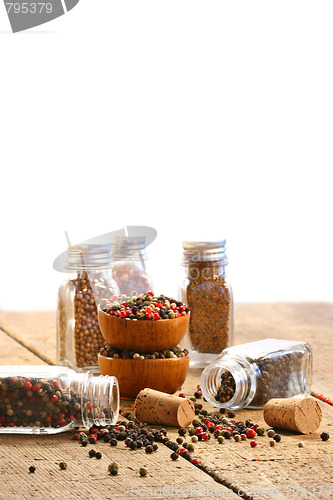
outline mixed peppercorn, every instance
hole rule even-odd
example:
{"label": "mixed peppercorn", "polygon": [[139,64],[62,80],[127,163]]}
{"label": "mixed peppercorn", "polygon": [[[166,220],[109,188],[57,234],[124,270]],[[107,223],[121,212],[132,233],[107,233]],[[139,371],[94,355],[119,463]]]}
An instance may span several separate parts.
{"label": "mixed peppercorn", "polygon": [[79,395],[67,390],[63,390],[60,386],[60,381],[56,379],[35,378],[27,377],[6,377],[0,379],[0,427],[50,427],[57,428],[65,426],[77,419],[81,420],[81,401]]}
{"label": "mixed peppercorn", "polygon": [[136,351],[122,350],[110,345],[106,345],[100,350],[100,354],[107,357],[126,359],[160,359],[177,358],[184,357],[188,355],[188,351],[177,346],[171,349],[166,350],[162,351],[156,351],[152,353],[137,353]]}
{"label": "mixed peppercorn", "polygon": [[131,292],[130,296],[124,295],[114,296],[110,299],[102,299],[99,305],[102,310],[112,316],[136,320],[156,320],[173,319],[189,313],[189,309],[187,305],[172,298],[167,297],[163,295],[156,296],[150,291],[145,294],[137,294],[137,292]]}

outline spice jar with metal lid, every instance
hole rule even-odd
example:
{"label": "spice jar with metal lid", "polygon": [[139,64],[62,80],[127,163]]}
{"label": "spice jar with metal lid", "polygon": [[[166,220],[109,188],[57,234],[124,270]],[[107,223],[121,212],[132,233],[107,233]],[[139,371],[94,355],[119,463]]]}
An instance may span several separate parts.
{"label": "spice jar with metal lid", "polygon": [[146,293],[152,289],[152,279],[148,271],[147,263],[146,244],[145,236],[112,236],[111,251],[113,263],[113,277],[119,288],[121,294],[130,295],[134,290],[138,293]]}
{"label": "spice jar with metal lid", "polygon": [[112,425],[116,423],[119,413],[119,388],[117,379],[112,376],[92,376],[92,372],[82,373],[77,373],[73,370],[62,366],[39,366],[8,365],[0,367],[0,433],[40,434],[55,434],[84,425],[87,429],[94,425],[101,426]]}
{"label": "spice jar with metal lid", "polygon": [[111,245],[104,245],[82,244],[69,247],[67,254],[66,270],[69,272],[67,280],[59,287],[57,313],[57,364],[63,364],[78,371],[89,371],[98,372],[98,353],[105,342],[99,327],[97,311],[97,305],[102,298],[109,298],[119,294],[119,289],[112,277]]}
{"label": "spice jar with metal lid", "polygon": [[273,398],[281,398],[304,397],[310,395],[312,380],[312,348],[307,342],[271,339],[266,339],[227,348],[213,363],[206,367],[201,376],[201,390],[206,400],[215,407],[240,409],[245,407],[254,408],[263,408],[266,402]]}
{"label": "spice jar with metal lid", "polygon": [[188,330],[182,342],[182,346],[190,351],[190,367],[203,367],[211,362],[227,347],[233,344],[233,300],[231,287],[227,280],[226,267],[228,263],[225,251],[225,240],[212,242],[183,241],[183,265],[185,269],[185,275],[182,281],[180,293],[181,300],[187,304],[191,311],[191,315]]}

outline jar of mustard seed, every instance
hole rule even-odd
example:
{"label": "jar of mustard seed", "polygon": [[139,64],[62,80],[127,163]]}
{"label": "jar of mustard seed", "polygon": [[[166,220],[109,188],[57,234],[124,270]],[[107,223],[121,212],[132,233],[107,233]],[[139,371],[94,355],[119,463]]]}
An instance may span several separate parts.
{"label": "jar of mustard seed", "polygon": [[66,267],[68,275],[64,283],[60,286],[58,294],[57,319],[57,362],[61,365],[65,365],[78,371],[87,371],[98,372],[98,352],[105,343],[99,327],[97,311],[97,305],[102,298],[110,298],[119,294],[119,289],[112,277],[111,245],[104,245],[82,244],[81,245],[71,246],[68,250]]}
{"label": "jar of mustard seed", "polygon": [[308,343],[288,340],[267,339],[230,347],[224,350],[221,356],[205,368],[201,376],[201,390],[206,400],[215,407],[239,409],[246,407],[253,408],[263,408],[267,401],[274,398],[306,397],[310,395],[312,380],[312,348]]}
{"label": "jar of mustard seed", "polygon": [[152,279],[148,271],[147,263],[146,246],[145,236],[112,236],[111,252],[113,263],[113,277],[119,287],[120,293],[128,296],[135,290],[138,294],[145,293],[153,289]]}
{"label": "jar of mustard seed", "polygon": [[182,281],[179,294],[182,301],[187,304],[191,312],[189,326],[181,345],[190,352],[190,366],[199,368],[208,365],[227,347],[233,344],[233,300],[231,287],[227,279],[226,268],[228,263],[225,251],[225,240],[210,242],[183,241],[183,263],[185,275]]}
{"label": "jar of mustard seed", "polygon": [[119,388],[117,379],[112,376],[92,376],[92,372],[82,373],[77,373],[73,370],[63,366],[39,366],[7,365],[0,367],[0,433],[12,433],[41,435],[48,434],[55,434],[82,426],[89,428],[94,425],[99,426],[114,425],[118,419],[119,411]]}

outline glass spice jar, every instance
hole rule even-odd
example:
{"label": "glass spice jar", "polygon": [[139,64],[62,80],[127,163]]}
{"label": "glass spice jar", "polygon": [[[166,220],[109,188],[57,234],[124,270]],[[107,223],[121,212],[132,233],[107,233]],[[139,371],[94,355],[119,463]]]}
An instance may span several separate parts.
{"label": "glass spice jar", "polygon": [[94,377],[91,372],[78,373],[64,366],[36,366],[10,365],[8,366],[0,366],[0,433],[43,434],[56,434],[82,425],[88,428],[94,425],[99,426],[112,425],[116,423],[119,413],[119,390],[117,378],[110,376],[102,376]]}
{"label": "glass spice jar", "polygon": [[112,276],[112,262],[110,250],[110,245],[101,245],[83,244],[68,248],[67,264],[66,268],[69,272],[67,280],[59,287],[57,313],[57,364],[63,364],[78,371],[87,371],[98,372],[98,354],[105,341],[99,328],[97,310],[97,305],[102,298],[109,298],[119,294],[119,290]]}
{"label": "glass spice jar", "polygon": [[181,345],[190,352],[190,367],[204,367],[215,359],[217,355],[233,343],[233,300],[231,287],[227,280],[226,273],[226,267],[228,263],[225,251],[225,240],[209,242],[183,241],[183,265],[185,269],[185,276],[181,284],[180,291],[181,300],[189,306],[191,313],[189,326]]}
{"label": "glass spice jar", "polygon": [[111,252],[113,263],[113,277],[117,284],[121,293],[129,296],[134,290],[139,294],[152,290],[153,286],[151,277],[147,269],[147,259],[144,236],[112,236]]}
{"label": "glass spice jar", "polygon": [[263,408],[267,401],[274,398],[304,397],[310,395],[312,380],[312,347],[305,342],[271,339],[266,339],[227,348],[213,363],[206,367],[201,376],[201,390],[206,400],[215,407],[239,409],[244,407],[255,408]]}

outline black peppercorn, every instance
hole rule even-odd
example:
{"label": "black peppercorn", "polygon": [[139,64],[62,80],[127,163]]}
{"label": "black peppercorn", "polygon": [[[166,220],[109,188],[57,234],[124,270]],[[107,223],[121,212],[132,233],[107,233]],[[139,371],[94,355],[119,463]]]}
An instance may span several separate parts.
{"label": "black peppercorn", "polygon": [[110,441],[110,445],[113,446],[117,446],[117,439],[115,438],[111,438]]}
{"label": "black peppercorn", "polygon": [[279,434],[275,434],[273,437],[273,438],[276,442],[280,442],[281,440],[281,436]]}
{"label": "black peppercorn", "polygon": [[29,468],[29,472],[32,473],[34,473],[36,469],[34,466],[30,466]]}
{"label": "black peppercorn", "polygon": [[233,410],[229,410],[228,413],[228,418],[234,418],[235,416],[235,412]]}
{"label": "black peppercorn", "polygon": [[147,470],[144,468],[140,468],[139,471],[140,476],[143,477],[147,476]]}
{"label": "black peppercorn", "polygon": [[170,456],[171,459],[175,461],[176,460],[178,459],[179,455],[175,452],[173,452]]}
{"label": "black peppercorn", "polygon": [[96,456],[96,451],[92,449],[89,451],[89,457],[91,458]]}
{"label": "black peppercorn", "polygon": [[96,452],[96,453],[95,455],[96,459],[101,459],[102,458],[102,454],[100,452]]}
{"label": "black peppercorn", "polygon": [[329,438],[329,434],[325,432],[322,432],[320,436],[323,441],[327,441]]}
{"label": "black peppercorn", "polygon": [[186,429],[181,427],[179,427],[178,430],[178,434],[181,436],[185,436],[186,434]]}
{"label": "black peppercorn", "polygon": [[147,445],[145,449],[145,451],[148,455],[149,454],[153,452],[153,447],[151,445]]}

